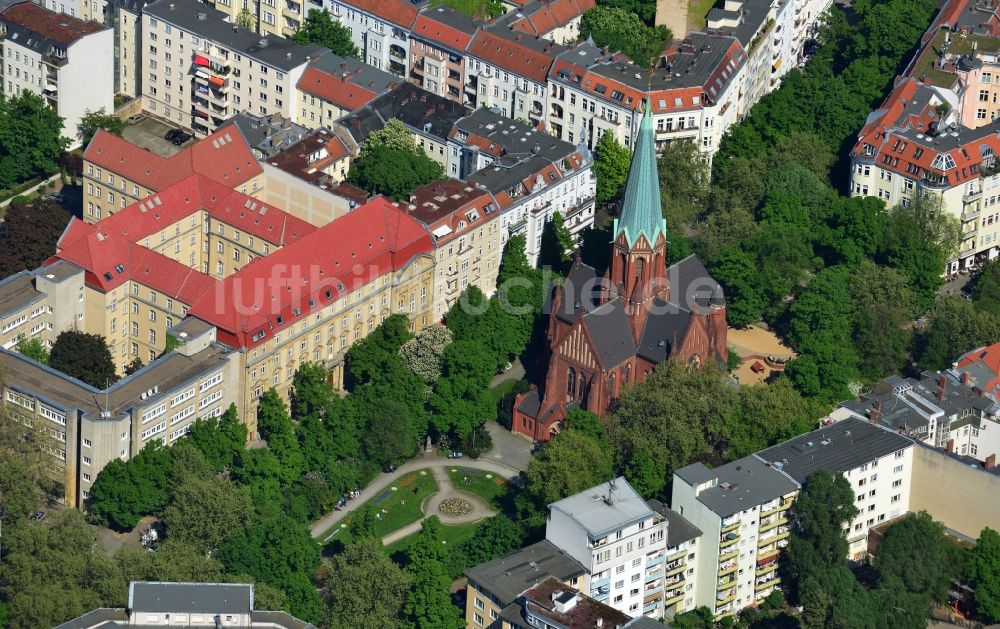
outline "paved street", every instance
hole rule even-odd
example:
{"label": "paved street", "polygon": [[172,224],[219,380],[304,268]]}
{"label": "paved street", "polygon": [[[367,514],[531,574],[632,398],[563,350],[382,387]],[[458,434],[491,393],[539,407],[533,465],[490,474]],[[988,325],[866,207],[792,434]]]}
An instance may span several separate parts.
{"label": "paved street", "polygon": [[[411,472],[423,469],[430,469],[437,480],[441,474],[447,476],[445,469],[457,466],[481,470],[496,474],[508,479],[518,476],[530,458],[531,443],[513,437],[502,428],[493,423],[489,427],[491,435],[494,435],[494,448],[481,459],[462,459],[456,460],[439,457],[435,451],[424,453],[400,466],[392,473],[383,473],[378,476],[340,511],[333,511],[311,525],[310,529],[314,538],[322,538],[326,532],[343,519],[350,513],[381,492],[399,478]],[[433,501],[434,497],[443,492],[439,492],[428,500]],[[442,482],[438,479],[438,485],[442,488]],[[461,494],[465,499],[468,494]]]}

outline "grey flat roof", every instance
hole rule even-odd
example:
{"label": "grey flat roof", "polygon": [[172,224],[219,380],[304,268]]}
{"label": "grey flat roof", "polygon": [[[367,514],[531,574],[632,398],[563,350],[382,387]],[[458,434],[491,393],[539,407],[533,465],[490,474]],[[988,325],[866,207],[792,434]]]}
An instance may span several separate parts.
{"label": "grey flat roof", "polygon": [[[47,403],[62,409],[79,409],[94,419],[99,419],[103,405],[107,403],[113,418],[139,402],[141,394],[158,385],[162,396],[218,366],[229,352],[220,346],[211,346],[190,357],[173,352],[114,384],[104,392],[14,352],[0,348],[0,368],[5,369],[7,376],[4,384],[12,389],[37,396]],[[157,397],[148,398],[142,404],[151,404]]]}
{"label": "grey flat roof", "polygon": [[28,271],[21,271],[0,281],[0,316],[5,316],[25,308],[33,302],[41,299],[44,295],[35,289],[34,282],[34,275]]}
{"label": "grey flat roof", "polygon": [[262,63],[286,71],[295,68],[314,58],[329,53],[328,49],[316,44],[302,45],[288,39],[272,36],[262,36],[225,21],[226,14],[196,0],[159,0],[146,6],[144,13],[162,20]]}
{"label": "grey flat roof", "polygon": [[[696,498],[721,518],[723,518],[768,502],[797,490],[800,485],[788,475],[768,465],[754,454],[710,470],[700,463],[684,468],[691,477],[719,480],[716,485],[700,492]],[[704,468],[707,472],[688,469],[698,467]],[[678,470],[677,475],[684,478]]]}
{"label": "grey flat roof", "polygon": [[124,609],[120,608],[98,608],[71,620],[56,626],[55,629],[89,629],[95,627],[104,627],[127,626],[127,617]]}
{"label": "grey flat roof", "polygon": [[188,613],[222,613],[241,614],[251,612],[253,604],[253,584],[159,582],[131,582],[129,594],[129,607],[137,612]]}
{"label": "grey flat roof", "polygon": [[563,581],[585,574],[586,570],[578,562],[546,540],[543,540],[493,560],[466,570],[465,574],[472,580],[479,584],[500,600],[500,607],[513,603],[521,593],[550,576]]}
{"label": "grey flat roof", "polygon": [[677,512],[671,509],[659,500],[651,499],[646,502],[652,509],[664,516],[668,523],[667,532],[667,547],[670,548],[676,547],[682,543],[695,539],[702,534],[701,530]]}
{"label": "grey flat roof", "polygon": [[631,486],[624,477],[618,477],[612,481],[606,482],[548,505],[551,510],[562,512],[579,524],[593,540],[600,539],[615,531],[657,515]]}
{"label": "grey flat roof", "polygon": [[846,472],[876,459],[913,445],[914,441],[878,425],[855,418],[849,418],[804,434],[756,453],[760,458],[779,467],[802,484],[813,473],[821,469],[834,473]]}

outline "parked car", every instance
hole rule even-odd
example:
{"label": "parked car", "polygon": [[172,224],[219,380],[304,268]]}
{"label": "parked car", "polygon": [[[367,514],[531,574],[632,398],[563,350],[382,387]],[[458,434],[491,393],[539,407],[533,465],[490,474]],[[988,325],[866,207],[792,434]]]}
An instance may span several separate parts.
{"label": "parked car", "polygon": [[30,516],[31,520],[35,521],[39,521],[43,520],[46,516],[46,512],[39,511],[34,513]]}
{"label": "parked car", "polygon": [[395,464],[389,464],[382,470],[386,473],[390,473],[394,472],[397,469]]}
{"label": "parked car", "polygon": [[178,136],[184,133],[181,129],[171,129],[165,134],[164,139],[169,141],[173,141]]}
{"label": "parked car", "polygon": [[180,146],[194,137],[193,136],[185,132],[181,132],[170,141],[175,145]]}
{"label": "parked car", "polygon": [[136,124],[146,118],[146,114],[138,114],[131,116],[126,120],[127,124],[132,125]]}

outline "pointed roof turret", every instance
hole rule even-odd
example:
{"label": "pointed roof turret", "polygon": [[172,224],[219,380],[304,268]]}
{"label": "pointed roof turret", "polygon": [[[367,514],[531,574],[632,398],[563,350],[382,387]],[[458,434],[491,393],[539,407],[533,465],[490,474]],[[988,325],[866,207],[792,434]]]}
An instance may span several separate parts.
{"label": "pointed roof turret", "polygon": [[655,142],[653,135],[650,101],[646,99],[644,106],[644,111],[634,145],[634,149],[620,214],[614,225],[615,236],[623,232],[630,247],[635,244],[640,234],[644,235],[652,247],[660,233],[666,238],[666,223],[662,215]]}

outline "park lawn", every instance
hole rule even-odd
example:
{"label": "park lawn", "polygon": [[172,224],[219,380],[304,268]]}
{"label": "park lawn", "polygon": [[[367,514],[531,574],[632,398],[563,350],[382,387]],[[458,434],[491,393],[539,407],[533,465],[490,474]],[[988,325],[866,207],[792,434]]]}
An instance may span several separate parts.
{"label": "park lawn", "polygon": [[[492,474],[484,471],[455,466],[447,469],[453,485],[456,490],[474,494],[484,499],[493,509],[501,510],[501,497],[508,492],[508,481],[497,474]],[[487,479],[487,475],[493,476]]]}
{"label": "park lawn", "polygon": [[[447,546],[453,547],[474,537],[482,522],[476,522],[474,523],[459,525],[442,525],[441,530],[442,530],[441,541],[446,543]],[[418,533],[415,533],[384,547],[384,551],[391,558],[402,557],[415,541]]]}
{"label": "park lawn", "polygon": [[689,0],[687,22],[690,28],[696,30],[701,30],[705,28],[707,23],[707,14],[715,5],[718,0]]}
{"label": "park lawn", "polygon": [[[416,471],[399,478],[372,499],[354,509],[350,515],[336,525],[341,530],[329,541],[340,541],[346,545],[350,540],[350,523],[354,517],[362,511],[369,503],[380,517],[375,527],[379,538],[420,519],[423,515],[420,505],[430,495],[438,491],[438,487],[430,469]],[[329,536],[335,529],[330,529],[323,536],[322,540]]]}

